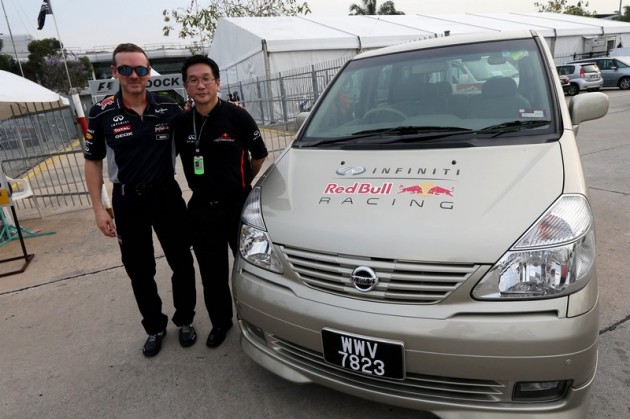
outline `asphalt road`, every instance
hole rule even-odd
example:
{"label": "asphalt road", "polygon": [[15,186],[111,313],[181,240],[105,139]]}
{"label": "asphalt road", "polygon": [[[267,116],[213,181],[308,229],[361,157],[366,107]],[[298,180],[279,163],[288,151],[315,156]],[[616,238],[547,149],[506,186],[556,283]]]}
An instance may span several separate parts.
{"label": "asphalt road", "polygon": [[[315,385],[298,386],[280,379],[248,359],[239,348],[237,328],[233,328],[223,346],[212,350],[204,346],[210,326],[199,292],[196,325],[201,340],[191,348],[181,348],[177,341],[177,330],[171,323],[161,353],[154,359],[143,358],[140,350],[145,338],[126,275],[121,265],[116,241],[100,235],[93,223],[91,210],[84,210],[38,219],[24,220],[22,226],[56,233],[26,240],[26,247],[36,256],[23,274],[0,277],[0,418],[240,418],[428,418],[432,415],[362,400]],[[601,309],[599,368],[594,386],[590,419],[630,417],[630,283],[626,269],[630,249],[630,92],[609,90],[610,110],[606,118],[582,124],[579,134],[579,145],[596,220]],[[170,282],[166,260],[158,257],[158,279],[166,313],[173,313]],[[0,246],[0,258],[19,254],[18,242]]]}

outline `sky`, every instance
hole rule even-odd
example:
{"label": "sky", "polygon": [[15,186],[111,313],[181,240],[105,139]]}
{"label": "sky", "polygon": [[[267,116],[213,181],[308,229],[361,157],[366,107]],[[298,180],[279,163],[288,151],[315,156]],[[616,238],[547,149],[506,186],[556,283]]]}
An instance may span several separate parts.
{"label": "sky", "polygon": [[[189,38],[183,39],[178,37],[176,32],[167,37],[163,36],[162,29],[165,24],[162,15],[163,10],[184,9],[190,6],[191,0],[108,0],[104,1],[88,0],[50,0],[55,18],[48,14],[44,29],[37,31],[37,17],[43,0],[0,0],[3,5],[2,16],[0,20],[0,33],[9,35],[8,21],[12,35],[31,34],[35,39],[58,38],[69,49],[87,50],[100,46],[113,46],[125,42],[132,42],[142,46],[161,44],[190,45],[194,40]],[[496,13],[507,12],[537,12],[534,0],[394,0],[396,8],[406,14],[429,13],[451,13],[474,12]],[[349,6],[354,3],[361,4],[360,0],[306,0],[313,14],[322,15],[348,15]],[[613,13],[619,9],[620,0],[589,0],[588,10],[600,13]],[[200,7],[209,4],[209,0],[197,0]],[[630,5],[630,0],[621,0],[623,5]],[[576,4],[578,0],[569,0],[569,4]],[[537,0],[544,4],[548,0]],[[376,2],[381,4],[385,0]],[[305,0],[297,0],[301,3]]]}

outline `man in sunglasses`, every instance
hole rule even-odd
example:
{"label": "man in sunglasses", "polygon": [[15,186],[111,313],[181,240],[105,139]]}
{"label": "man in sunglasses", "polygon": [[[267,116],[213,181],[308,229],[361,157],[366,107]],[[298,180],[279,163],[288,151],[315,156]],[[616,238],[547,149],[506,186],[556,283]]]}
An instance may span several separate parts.
{"label": "man in sunglasses", "polygon": [[[171,119],[181,112],[181,108],[171,99],[148,92],[146,86],[150,76],[150,66],[145,51],[133,44],[121,44],[113,52],[112,74],[119,81],[120,89],[116,95],[107,97],[92,107],[89,113],[87,133],[85,139],[85,175],[97,226],[105,236],[118,238],[123,263],[130,279],[145,331],[149,335],[143,347],[143,354],[149,358],[160,352],[162,340],[166,333],[168,318],[162,311],[162,303],[154,277],[156,272],[152,234],[154,229],[172,272],[172,283],[175,312],[172,320],[179,328],[179,341],[182,346],[187,347],[195,343],[197,336],[192,324],[196,300],[195,274],[186,221],[186,207],[181,190],[174,177],[175,154],[171,137]],[[108,167],[109,179],[113,184],[112,203],[116,224],[102,205],[101,196],[103,181],[103,161],[106,157]]]}
{"label": "man in sunglasses", "polygon": [[224,341],[226,334],[233,324],[232,300],[229,285],[228,245],[236,253],[241,209],[251,188],[251,182],[261,168],[268,153],[256,123],[247,111],[233,103],[221,100],[218,96],[220,88],[220,75],[218,65],[208,57],[196,54],[186,60],[181,71],[188,95],[195,101],[192,109],[178,117],[172,126],[177,150],[180,155],[185,176],[193,193],[188,203],[189,220],[192,225],[193,248],[196,256],[203,284],[204,301],[213,326],[206,342],[207,347],[217,347]]}

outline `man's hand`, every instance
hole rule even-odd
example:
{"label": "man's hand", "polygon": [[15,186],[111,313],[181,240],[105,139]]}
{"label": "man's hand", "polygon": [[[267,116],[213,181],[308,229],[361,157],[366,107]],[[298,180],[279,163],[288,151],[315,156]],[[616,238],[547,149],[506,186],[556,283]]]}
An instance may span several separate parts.
{"label": "man's hand", "polygon": [[97,226],[105,236],[112,237],[116,237],[116,229],[113,220],[106,210],[104,208],[102,209],[95,210],[95,218]]}

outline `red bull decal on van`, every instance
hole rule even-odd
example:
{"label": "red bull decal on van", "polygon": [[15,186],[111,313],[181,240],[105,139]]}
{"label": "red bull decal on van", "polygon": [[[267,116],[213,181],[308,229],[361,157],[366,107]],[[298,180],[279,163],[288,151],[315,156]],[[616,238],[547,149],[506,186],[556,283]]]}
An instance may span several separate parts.
{"label": "red bull decal on van", "polygon": [[454,192],[454,186],[449,189],[430,183],[424,183],[422,184],[411,185],[409,186],[399,185],[398,194],[411,194],[421,196],[438,196],[443,195],[452,197]]}
{"label": "red bull decal on van", "polygon": [[360,183],[356,182],[350,186],[345,186],[334,183],[327,184],[324,190],[323,194],[343,194],[348,195],[352,194],[367,195],[365,194],[374,195],[390,195],[394,184],[390,183],[375,184],[369,183]]}

